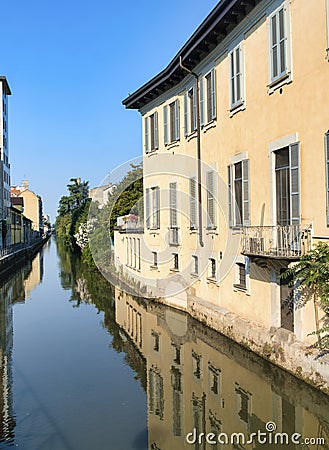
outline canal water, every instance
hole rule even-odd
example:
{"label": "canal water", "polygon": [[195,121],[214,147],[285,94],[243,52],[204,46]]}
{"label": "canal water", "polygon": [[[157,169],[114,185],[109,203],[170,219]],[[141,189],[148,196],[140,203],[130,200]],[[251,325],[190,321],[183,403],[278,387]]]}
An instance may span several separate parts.
{"label": "canal water", "polygon": [[8,280],[0,282],[0,449],[16,447],[26,450],[148,450],[269,449],[329,449],[329,398],[185,315],[162,305],[129,296],[112,286],[97,273],[91,272],[78,259],[51,240],[37,256]]}

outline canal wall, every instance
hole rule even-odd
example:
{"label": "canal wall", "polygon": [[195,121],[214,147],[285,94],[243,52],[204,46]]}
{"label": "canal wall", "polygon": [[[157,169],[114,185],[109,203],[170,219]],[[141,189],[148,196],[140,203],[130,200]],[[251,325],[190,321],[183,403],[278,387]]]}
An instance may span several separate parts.
{"label": "canal wall", "polygon": [[[312,347],[307,344],[297,340],[296,336],[291,332],[282,328],[271,327],[270,329],[261,326],[255,322],[244,318],[222,307],[217,306],[198,297],[194,297],[192,292],[188,292],[184,302],[179,299],[168,298],[154,295],[153,301],[184,311],[201,323],[218,332],[277,366],[324,393],[329,395],[329,352],[320,355],[320,350]],[[122,290],[134,296],[142,297],[146,289],[125,273],[118,271],[105,274],[106,278]]]}
{"label": "canal wall", "polygon": [[33,257],[44,245],[49,239],[50,235],[46,236],[48,237],[41,238],[34,243],[30,246],[22,248],[0,258],[0,278],[4,278],[17,267],[18,267],[23,263],[29,259],[33,258]]}

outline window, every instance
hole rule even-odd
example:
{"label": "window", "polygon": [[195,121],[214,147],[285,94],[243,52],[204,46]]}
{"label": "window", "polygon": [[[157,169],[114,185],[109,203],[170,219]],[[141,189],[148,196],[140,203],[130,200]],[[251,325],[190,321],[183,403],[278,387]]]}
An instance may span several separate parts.
{"label": "window", "polygon": [[158,113],[156,112],[144,119],[144,142],[145,152],[147,153],[154,150],[158,149]]}
{"label": "window", "polygon": [[163,420],[164,416],[164,392],[163,379],[158,370],[153,367],[149,370],[149,409],[151,413],[159,417],[160,420]]}
{"label": "window", "polygon": [[215,71],[213,68],[205,77],[200,79],[200,121],[202,126],[216,119],[216,86]]}
{"label": "window", "polygon": [[198,228],[197,223],[197,190],[196,192],[197,185],[195,177],[191,177],[189,181],[190,204],[190,228],[191,230],[195,230]]}
{"label": "window", "polygon": [[216,260],[213,258],[209,258],[209,266],[208,279],[212,280],[216,280],[217,276],[217,267]]}
{"label": "window", "polygon": [[152,252],[153,262],[152,267],[156,268],[158,267],[158,263],[157,252]]}
{"label": "window", "polygon": [[250,226],[249,193],[249,160],[245,159],[229,166],[228,167],[228,177],[229,199],[229,227],[236,226],[238,227],[243,226]]}
{"label": "window", "polygon": [[197,379],[200,379],[201,377],[201,356],[192,351],[192,367],[193,373]]}
{"label": "window", "polygon": [[210,389],[213,394],[218,395],[219,393],[219,382],[220,370],[214,367],[210,364],[208,365],[209,373],[209,383]]}
{"label": "window", "polygon": [[300,193],[299,158],[299,143],[295,143],[281,149],[275,151],[275,178],[276,188],[275,192],[276,200],[276,216],[277,224],[282,226],[293,225],[298,225],[300,222]]}
{"label": "window", "polygon": [[[179,109],[178,98],[177,100],[168,105],[164,105],[164,144],[167,145],[171,143],[179,140]],[[169,111],[169,117],[167,116]]]}
{"label": "window", "polygon": [[236,267],[236,278],[235,282],[234,287],[241,290],[247,290],[247,270],[246,263],[244,262],[237,262]]}
{"label": "window", "polygon": [[185,136],[187,136],[192,133],[197,129],[197,123],[196,100],[195,89],[193,86],[192,88],[188,90],[185,94],[184,103],[184,120],[185,132]]}
{"label": "window", "polygon": [[160,335],[157,333],[153,331],[152,331],[151,335],[153,339],[153,350],[157,352],[159,352],[160,340]]}
{"label": "window", "polygon": [[146,207],[146,229],[160,229],[160,203],[159,186],[150,188],[146,188],[145,209]]}
{"label": "window", "polygon": [[237,413],[240,419],[248,425],[251,415],[251,395],[237,384],[236,385],[235,389],[236,399]]}
{"label": "window", "polygon": [[215,192],[215,175],[214,171],[210,171],[206,173],[206,178],[207,200],[207,228],[210,229],[215,229],[216,227],[216,216],[215,211],[216,213]]}
{"label": "window", "polygon": [[288,73],[288,48],[287,41],[288,33],[286,17],[287,15],[286,8],[283,6],[270,16],[270,81],[273,83],[280,79]]}
{"label": "window", "polygon": [[327,227],[329,227],[329,132],[328,130],[324,137],[325,141],[325,148],[326,168],[326,182],[327,200]]}
{"label": "window", "polygon": [[231,110],[239,106],[243,103],[244,99],[243,63],[242,47],[241,44],[236,47],[230,52],[230,78]]}
{"label": "window", "polygon": [[180,365],[181,361],[181,351],[180,346],[176,345],[173,342],[172,344],[174,353],[174,357],[173,360],[176,364]]}
{"label": "window", "polygon": [[194,255],[192,255],[192,275],[198,275],[199,273],[199,263],[198,256]]}
{"label": "window", "polygon": [[170,217],[170,228],[176,228],[177,226],[177,183],[175,182],[171,182],[173,183],[169,183],[169,189]]}
{"label": "window", "polygon": [[179,270],[179,255],[177,253],[173,253],[173,269],[175,270]]}

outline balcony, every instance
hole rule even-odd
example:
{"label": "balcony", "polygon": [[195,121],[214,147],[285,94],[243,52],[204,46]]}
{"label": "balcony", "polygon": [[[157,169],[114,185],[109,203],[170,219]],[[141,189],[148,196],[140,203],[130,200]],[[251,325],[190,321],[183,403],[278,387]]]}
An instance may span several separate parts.
{"label": "balcony", "polygon": [[125,216],[121,216],[117,218],[117,225],[114,230],[121,232],[119,233],[143,233],[144,231],[144,226],[142,218],[136,215],[130,214]]}
{"label": "balcony", "polygon": [[254,256],[259,257],[280,259],[297,260],[304,254],[311,249],[311,240],[310,227],[302,229],[300,225],[278,226],[253,226],[243,228],[243,248],[242,253],[248,256]]}

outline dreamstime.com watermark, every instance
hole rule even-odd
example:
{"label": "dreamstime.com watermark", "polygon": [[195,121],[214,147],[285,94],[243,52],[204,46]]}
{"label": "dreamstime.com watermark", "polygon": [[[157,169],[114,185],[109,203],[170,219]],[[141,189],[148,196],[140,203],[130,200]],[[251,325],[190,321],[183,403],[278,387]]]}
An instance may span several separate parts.
{"label": "dreamstime.com watermark", "polygon": [[254,432],[247,436],[243,433],[233,433],[229,434],[222,432],[216,435],[215,433],[199,433],[195,427],[192,432],[191,432],[186,435],[186,440],[189,445],[206,443],[212,445],[216,445],[217,443],[224,444],[237,444],[242,445],[254,443],[264,445],[287,445],[291,444],[296,445],[325,445],[325,439],[322,437],[302,437],[302,435],[298,433],[289,434],[284,432],[276,432],[277,427],[275,422],[267,422],[265,426],[266,431],[257,430],[257,432]]}

